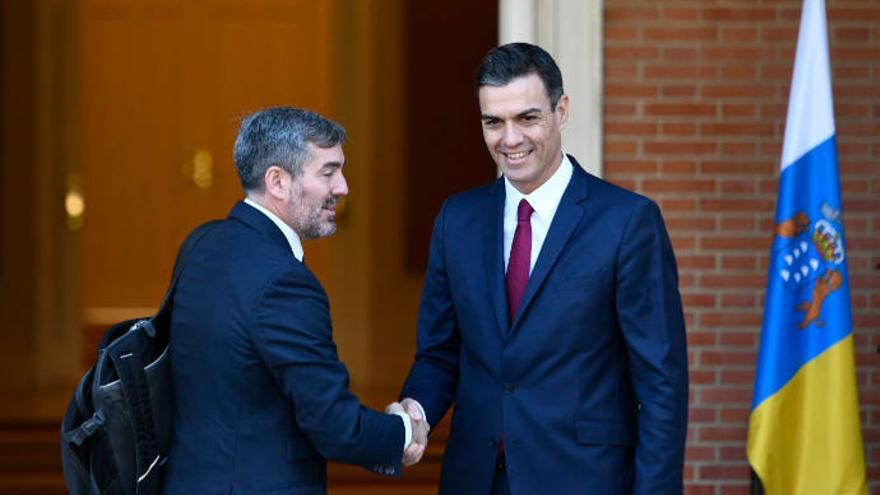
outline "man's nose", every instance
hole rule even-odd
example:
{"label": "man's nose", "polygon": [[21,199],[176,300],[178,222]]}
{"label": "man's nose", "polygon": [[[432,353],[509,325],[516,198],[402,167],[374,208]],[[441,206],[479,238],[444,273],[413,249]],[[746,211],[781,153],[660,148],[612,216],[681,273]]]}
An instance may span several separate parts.
{"label": "man's nose", "polygon": [[347,196],[349,192],[347,182],[343,174],[340,172],[336,181],[334,181],[333,187],[331,191],[334,195],[339,196]]}
{"label": "man's nose", "polygon": [[523,135],[514,123],[508,123],[504,126],[502,138],[502,143],[505,147],[510,148],[515,147],[522,143]]}

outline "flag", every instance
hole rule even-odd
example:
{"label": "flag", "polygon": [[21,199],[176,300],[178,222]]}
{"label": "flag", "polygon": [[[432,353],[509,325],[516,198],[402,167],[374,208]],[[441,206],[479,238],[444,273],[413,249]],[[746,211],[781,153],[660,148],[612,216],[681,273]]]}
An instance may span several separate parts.
{"label": "flag", "polygon": [[748,461],[768,495],[835,494],[867,494],[854,359],[854,350],[841,199],[838,173],[826,20],[824,0],[804,0],[785,130],[781,163],[773,245],[771,251],[765,307],[749,425],[747,448]]}

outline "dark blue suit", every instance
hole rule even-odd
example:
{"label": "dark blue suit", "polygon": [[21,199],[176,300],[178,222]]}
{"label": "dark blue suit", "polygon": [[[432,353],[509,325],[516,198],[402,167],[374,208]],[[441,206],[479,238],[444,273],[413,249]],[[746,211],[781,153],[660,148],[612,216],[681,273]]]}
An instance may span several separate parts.
{"label": "dark blue suit", "polygon": [[686,341],[674,256],[659,209],[652,201],[587,174],[573,160],[574,172],[555,214],[513,323],[508,322],[502,249],[502,218],[505,199],[504,180],[448,198],[436,220],[418,323],[418,353],[401,395],[419,400],[431,424],[436,424],[454,402],[451,432],[443,461],[441,494],[490,494],[500,434],[504,435],[508,479],[512,495],[546,493],[614,495],[634,493],[655,495],[681,493],[688,396]]}
{"label": "dark blue suit", "polygon": [[326,489],[326,459],[362,465],[389,475],[399,473],[405,431],[400,417],[367,410],[348,390],[348,372],[339,360],[332,338],[327,297],[316,277],[294,257],[283,233],[268,217],[245,203],[237,203],[227,220],[214,227],[191,253],[182,273],[174,300],[170,346],[175,402],[175,431],[165,478],[164,493],[176,495],[249,493],[296,494],[324,494]]}

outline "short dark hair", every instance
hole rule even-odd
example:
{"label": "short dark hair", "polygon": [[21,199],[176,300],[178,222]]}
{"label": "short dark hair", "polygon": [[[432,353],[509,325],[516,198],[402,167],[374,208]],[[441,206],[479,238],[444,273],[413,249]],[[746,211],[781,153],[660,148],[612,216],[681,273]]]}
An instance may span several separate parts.
{"label": "short dark hair", "polygon": [[329,148],[345,141],[345,129],[337,123],[309,110],[287,107],[275,107],[256,112],[243,118],[234,147],[234,160],[242,186],[247,191],[263,191],[264,187],[263,177],[270,166],[277,165],[295,177],[301,174],[302,167],[309,157],[307,142],[322,148]]}
{"label": "short dark hair", "polygon": [[551,109],[555,110],[557,103],[564,93],[562,76],[559,68],[551,56],[541,47],[529,43],[517,42],[499,46],[489,51],[478,66],[475,76],[475,93],[478,97],[480,87],[485,86],[503,86],[510,83],[513,79],[535,73],[541,78],[550,100]]}

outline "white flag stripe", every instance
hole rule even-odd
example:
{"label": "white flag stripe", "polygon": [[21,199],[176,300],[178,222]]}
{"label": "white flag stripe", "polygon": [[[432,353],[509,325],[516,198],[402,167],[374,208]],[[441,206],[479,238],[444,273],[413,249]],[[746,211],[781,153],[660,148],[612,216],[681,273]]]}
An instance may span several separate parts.
{"label": "white flag stripe", "polygon": [[835,133],[830,68],[827,39],[827,27],[824,0],[805,0],[800,25],[786,124],[781,164],[783,170],[819,144],[831,137]]}

